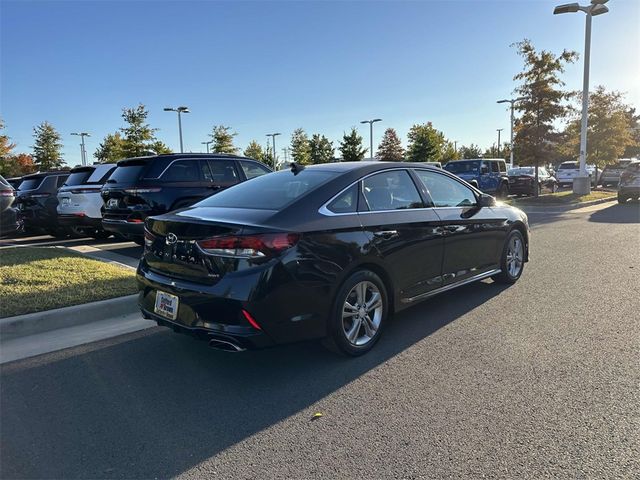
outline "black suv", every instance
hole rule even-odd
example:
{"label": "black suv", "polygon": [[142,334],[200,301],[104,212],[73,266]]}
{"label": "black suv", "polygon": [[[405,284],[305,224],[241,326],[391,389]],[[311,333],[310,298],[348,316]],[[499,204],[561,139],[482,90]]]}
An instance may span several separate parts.
{"label": "black suv", "polygon": [[121,235],[143,245],[144,231],[144,223],[147,216],[157,215],[188,206],[204,198],[243,181],[271,172],[267,166],[254,160],[233,155],[213,154],[170,154],[126,159],[118,162],[117,167],[103,186],[101,193],[104,202],[102,223],[105,230]]}
{"label": "black suv", "polygon": [[69,231],[58,223],[57,208],[58,203],[57,196],[57,191],[65,182],[69,175],[69,171],[50,172],[38,173],[25,176],[18,189],[16,203],[20,217],[24,224],[25,231],[30,232],[43,230],[55,236],[67,236]]}

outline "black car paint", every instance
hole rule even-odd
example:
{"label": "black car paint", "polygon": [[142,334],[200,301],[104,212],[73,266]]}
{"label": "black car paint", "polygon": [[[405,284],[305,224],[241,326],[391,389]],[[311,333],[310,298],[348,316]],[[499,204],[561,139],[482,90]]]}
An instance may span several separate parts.
{"label": "black car paint", "polygon": [[[190,205],[206,197],[216,193],[236,183],[248,180],[238,162],[239,160],[260,163],[251,159],[238,156],[210,154],[171,154],[122,160],[116,165],[121,166],[135,162],[144,163],[144,167],[136,179],[123,183],[115,183],[109,178],[100,192],[104,201],[102,225],[105,230],[132,239],[142,239],[144,232],[144,221],[148,216],[159,215]],[[202,162],[222,161],[233,161],[238,181],[216,184],[206,181],[167,181],[157,177],[149,178],[145,176],[153,169],[162,173],[175,161],[197,161],[202,168]],[[131,194],[127,192],[137,188],[158,189],[160,191]],[[108,204],[111,199],[117,200],[118,204],[115,209]]]}
{"label": "black car paint", "polygon": [[[50,172],[34,174],[23,177],[22,182],[17,192],[16,205],[19,217],[23,223],[26,231],[46,231],[53,234],[62,228],[58,220],[57,209],[58,202],[57,197],[57,192],[69,175],[69,171],[56,171]],[[28,189],[24,188],[26,184],[25,181],[33,180],[40,181],[36,188]]]}
{"label": "black car paint", "polygon": [[[327,336],[328,320],[338,288],[353,271],[364,268],[374,271],[382,278],[390,294],[392,311],[399,311],[438,291],[491,272],[498,268],[505,237],[514,228],[519,229],[527,241],[525,253],[528,259],[528,226],[525,214],[507,205],[414,209],[325,215],[319,210],[341,191],[367,175],[388,169],[430,168],[417,164],[399,164],[376,162],[357,164],[334,164],[315,167],[335,170],[340,173],[335,178],[279,211],[194,207],[148,219],[147,228],[158,237],[142,258],[137,273],[140,292],[139,302],[144,315],[176,330],[202,337],[231,340],[245,348],[255,348]],[[196,247],[190,239],[225,232],[245,234],[264,232],[296,232],[301,234],[299,242],[280,256],[251,266],[248,260],[216,259],[218,271],[224,272],[226,261],[229,272],[217,278],[208,278],[199,260],[190,262],[189,245]],[[178,319],[172,322],[154,313],[155,293],[157,289],[180,297]],[[164,237],[169,231],[184,239],[184,251],[166,245]],[[255,330],[243,317],[242,308],[252,314],[263,329]],[[431,204],[425,188],[419,187],[425,205]],[[162,265],[162,255],[173,258],[172,266]],[[465,183],[453,175],[433,167],[436,172]],[[375,235],[389,230],[395,234]],[[474,189],[478,199],[482,193]]]}
{"label": "black car paint", "polygon": [[[529,195],[533,196],[536,192],[535,187],[535,170],[531,173],[508,174],[509,184],[509,193],[519,195]],[[552,193],[556,191],[559,185],[557,180],[553,175],[544,173],[539,171],[538,179],[539,191],[540,193],[547,191]]]}

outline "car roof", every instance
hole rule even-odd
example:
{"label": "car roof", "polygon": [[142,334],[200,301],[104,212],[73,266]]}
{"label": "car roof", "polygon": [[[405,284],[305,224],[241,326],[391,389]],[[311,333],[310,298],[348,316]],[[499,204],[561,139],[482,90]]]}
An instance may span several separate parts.
{"label": "car roof", "polygon": [[309,165],[304,165],[305,169],[336,172],[346,172],[360,169],[373,171],[391,168],[426,168],[441,171],[438,168],[428,164],[420,162],[402,162],[380,161],[350,161],[348,162],[340,162]]}
{"label": "car roof", "polygon": [[142,161],[148,162],[162,159],[166,160],[189,159],[212,159],[210,160],[222,159],[246,160],[260,163],[262,163],[254,159],[235,154],[213,153],[174,153],[170,154],[165,154],[134,157],[123,159],[117,162],[118,167],[125,164]]}
{"label": "car roof", "polygon": [[65,171],[57,171],[43,172],[39,172],[32,174],[26,175],[21,179],[24,180],[42,178],[49,176],[66,175],[68,176],[71,172],[67,170]]}

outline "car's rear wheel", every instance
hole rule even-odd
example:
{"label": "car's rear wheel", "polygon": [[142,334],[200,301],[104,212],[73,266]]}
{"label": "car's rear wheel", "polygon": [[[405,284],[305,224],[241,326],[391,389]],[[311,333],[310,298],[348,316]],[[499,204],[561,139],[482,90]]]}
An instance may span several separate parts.
{"label": "car's rear wheel", "polygon": [[504,245],[500,263],[501,271],[500,273],[492,277],[496,282],[510,284],[515,283],[520,277],[524,268],[525,250],[525,245],[524,238],[521,232],[517,230],[513,230],[509,234]]}
{"label": "car's rear wheel", "polygon": [[508,187],[504,182],[500,184],[496,193],[497,198],[503,199],[507,197],[508,195]]}
{"label": "car's rear wheel", "polygon": [[627,198],[619,193],[618,192],[617,199],[617,200],[619,204],[623,204],[626,203],[627,199]]}
{"label": "car's rear wheel", "polygon": [[351,275],[343,284],[336,296],[329,325],[329,335],[324,344],[329,348],[349,356],[359,356],[369,351],[377,342],[384,327],[388,314],[388,298],[386,289],[381,279],[374,272],[367,270],[360,270]]}

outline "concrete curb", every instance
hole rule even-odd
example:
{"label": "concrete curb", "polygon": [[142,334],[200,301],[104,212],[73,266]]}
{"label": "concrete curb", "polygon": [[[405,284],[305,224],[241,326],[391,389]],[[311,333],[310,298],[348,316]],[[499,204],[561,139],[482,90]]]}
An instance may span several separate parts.
{"label": "concrete curb", "polygon": [[567,210],[571,210],[585,207],[613,201],[617,200],[617,196],[613,196],[604,198],[585,202],[566,204],[545,204],[541,205],[531,204],[523,204],[515,202],[512,203],[512,206],[522,209],[531,208],[540,208],[538,209],[550,208]]}
{"label": "concrete curb", "polygon": [[3,342],[24,336],[37,334],[68,327],[76,326],[108,319],[114,319],[123,318],[140,311],[137,302],[138,294],[56,309],[0,319],[0,338]]}

